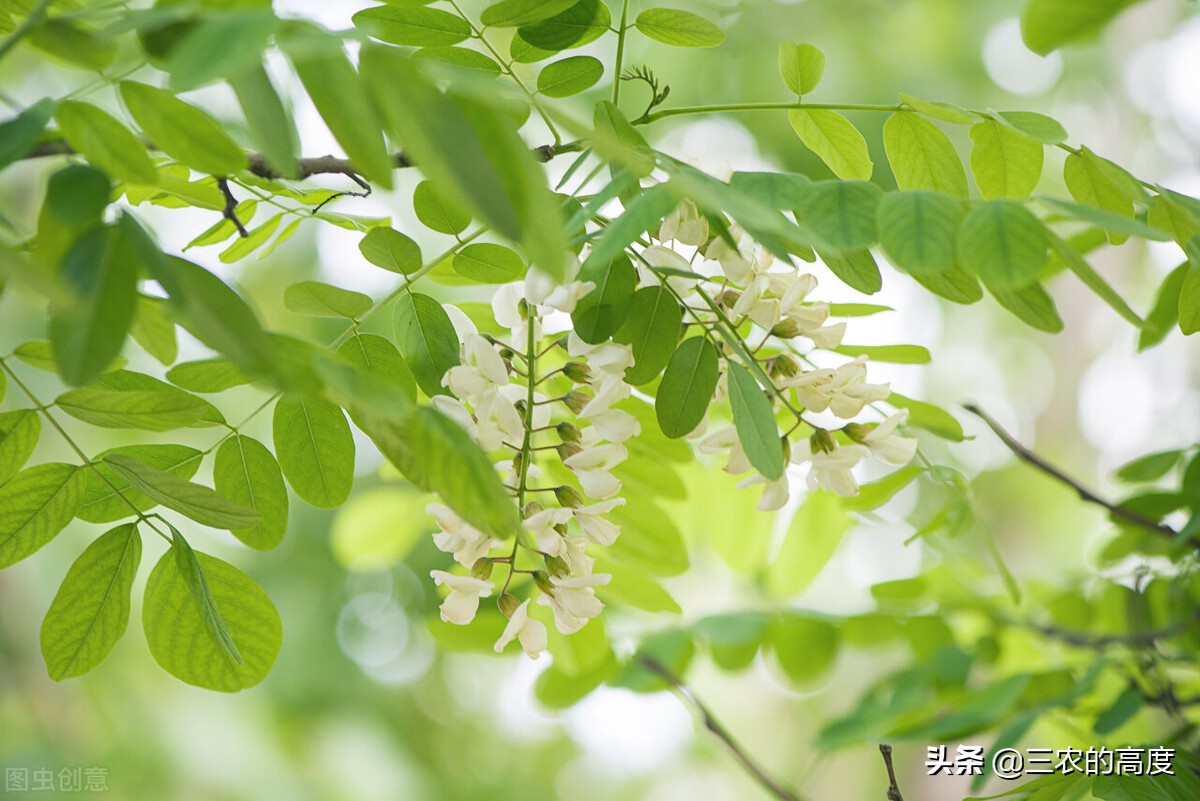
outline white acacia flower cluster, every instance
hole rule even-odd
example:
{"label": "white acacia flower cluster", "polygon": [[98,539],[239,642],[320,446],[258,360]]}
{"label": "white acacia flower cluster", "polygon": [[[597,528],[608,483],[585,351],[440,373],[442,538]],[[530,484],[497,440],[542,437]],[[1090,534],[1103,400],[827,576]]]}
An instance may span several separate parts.
{"label": "white acacia flower cluster", "polygon": [[[841,344],[847,324],[829,322],[830,304],[808,299],[817,285],[817,278],[779,261],[735,225],[729,232],[737,247],[720,237],[710,237],[707,219],[687,200],[662,222],[659,240],[698,249],[691,262],[673,248],[655,244],[641,252],[647,265],[692,271],[722,282],[723,287],[714,300],[734,323],[749,319],[762,331],[762,336],[785,340],[806,339],[819,349],[832,349]],[[889,385],[868,383],[865,356],[835,368],[805,367],[788,353],[776,357],[765,372],[782,395],[812,413],[828,412],[849,423],[842,429],[852,442],[842,445],[827,431],[820,428],[812,438],[791,445],[789,463],[808,466],[807,483],[811,490],[822,488],[844,496],[856,495],[859,487],[852,469],[870,455],[890,465],[906,465],[915,455],[917,442],[896,432],[906,413],[894,414],[875,426],[849,422],[861,414],[867,404],[886,399],[890,393]],[[688,437],[697,441],[701,453],[728,453],[725,471],[738,476],[753,469],[732,425],[708,432],[707,421]],[[768,511],[782,507],[790,497],[787,473],[774,481],[757,473],[739,482],[740,487],[765,484],[759,508]],[[700,317],[713,312],[688,279],[677,276],[666,279]],[[726,374],[722,374],[716,398],[727,397]]]}
{"label": "white acacia flower cluster", "polygon": [[[433,570],[432,578],[450,591],[440,609],[445,622],[464,626],[474,620],[481,599],[494,594],[493,568],[531,568],[537,604],[551,608],[556,629],[563,634],[575,633],[605,608],[594,592],[612,577],[592,572],[595,562],[588,547],[613,545],[621,528],[605,516],[626,502],[618,496],[622,483],[610,473],[629,456],[624,442],[640,433],[640,424],[630,413],[612,407],[632,394],[623,374],[634,363],[630,346],[610,343],[589,346],[572,332],[561,341],[570,359],[560,372],[574,385],[563,397],[547,398],[536,383],[530,394],[529,356],[543,347],[542,318],[555,312],[572,313],[577,302],[595,286],[575,279],[580,265],[576,261],[567,281],[558,285],[534,268],[523,281],[499,287],[492,304],[493,317],[510,332],[505,342],[480,334],[464,313],[452,306],[446,306],[461,341],[461,363],[447,371],[442,384],[453,394],[434,397],[431,404],[460,423],[486,452],[510,451],[497,465],[517,500],[529,496],[522,511],[524,531],[516,547],[476,530],[443,504],[433,502],[426,508],[438,524],[435,545],[470,571],[468,576]],[[509,622],[494,648],[499,653],[515,638],[529,657],[536,658],[547,646],[546,626],[530,616],[530,599],[520,601],[502,590],[498,603]],[[556,458],[572,473],[580,486],[545,486],[547,476],[532,457]],[[527,464],[522,464],[527,422],[534,447]],[[555,422],[555,410],[564,410],[569,418]]]}

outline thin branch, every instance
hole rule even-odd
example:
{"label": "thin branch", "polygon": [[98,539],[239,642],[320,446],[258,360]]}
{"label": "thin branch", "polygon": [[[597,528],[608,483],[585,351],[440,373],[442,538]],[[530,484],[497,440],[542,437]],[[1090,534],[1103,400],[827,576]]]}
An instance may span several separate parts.
{"label": "thin branch", "polygon": [[217,178],[217,184],[225,199],[225,205],[222,212],[224,218],[232,222],[236,228],[240,237],[245,238],[250,237],[248,232],[236,214],[237,201],[229,187],[228,182],[225,178]]}
{"label": "thin branch", "polygon": [[1018,458],[1073,489],[1082,500],[1105,508],[1113,516],[1162,536],[1174,539],[1179,535],[1175,529],[1146,517],[1134,511],[1100,497],[1020,443],[1000,425],[997,421],[976,405],[963,403],[963,408],[981,418],[1013,453]]}
{"label": "thin branch", "polygon": [[[314,157],[304,157],[297,160],[293,179],[300,180],[323,174],[335,174],[345,176],[365,190],[370,186],[361,178],[361,173],[350,160],[330,155]],[[49,139],[39,144],[23,158],[29,159],[76,154],[75,150],[63,139]],[[556,145],[546,144],[533,149],[532,154],[538,161],[547,162],[562,153],[580,151],[583,145],[579,140]],[[246,170],[257,177],[273,180],[283,177],[269,166],[261,153],[248,153]],[[391,156],[396,169],[415,167],[415,163],[404,151],[398,151]],[[150,150],[158,149],[149,139],[142,138],[142,143]]]}
{"label": "thin branch", "polygon": [[882,755],[888,773],[890,784],[887,794],[888,801],[903,801],[902,795],[897,783],[892,757],[893,749],[890,744],[880,744],[879,749]]}
{"label": "thin branch", "polygon": [[641,664],[664,680],[681,700],[693,710],[705,728],[720,740],[751,777],[775,797],[781,801],[802,801],[802,797],[784,786],[770,775],[733,737],[708,708],[682,680],[671,670],[653,657],[642,655],[640,659]]}

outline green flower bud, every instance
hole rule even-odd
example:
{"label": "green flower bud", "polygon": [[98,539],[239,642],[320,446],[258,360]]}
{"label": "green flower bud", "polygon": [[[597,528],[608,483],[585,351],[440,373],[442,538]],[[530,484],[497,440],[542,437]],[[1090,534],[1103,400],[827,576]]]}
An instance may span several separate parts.
{"label": "green flower bud", "polygon": [[856,442],[863,442],[868,434],[872,431],[873,427],[857,423],[849,423],[842,429],[850,439]]}
{"label": "green flower bud", "polygon": [[482,557],[475,561],[470,571],[470,576],[473,578],[486,581],[490,578],[493,568],[493,562],[490,558]]}
{"label": "green flower bud", "polygon": [[591,400],[591,396],[584,392],[577,390],[573,390],[563,397],[563,401],[568,408],[575,414],[579,414],[589,401]]}
{"label": "green flower bud", "polygon": [[580,493],[571,487],[567,486],[561,486],[554,489],[554,494],[561,507],[568,508],[578,508],[586,504]]}
{"label": "green flower bud", "polygon": [[498,598],[497,603],[499,608],[506,618],[511,618],[521,603],[516,597],[508,593],[504,593]]}
{"label": "green flower bud", "polygon": [[579,362],[568,362],[563,369],[564,375],[572,381],[578,384],[589,383],[592,378],[592,371],[585,365]]}
{"label": "green flower bud", "polygon": [[722,292],[718,299],[719,305],[729,309],[733,307],[741,297],[741,292],[730,289]]}
{"label": "green flower bud", "polygon": [[523,297],[518,304],[518,311],[522,320],[528,320],[531,314],[531,309],[530,305]]}
{"label": "green flower bud", "polygon": [[582,447],[575,443],[565,442],[555,447],[560,459],[564,462],[572,456],[582,451]]}
{"label": "green flower bud", "polygon": [[828,430],[822,429],[817,429],[810,439],[813,452],[821,451],[827,453],[833,452],[836,448],[836,443],[832,435]]}
{"label": "green flower bud", "polygon": [[545,563],[550,575],[560,579],[570,575],[570,571],[566,562],[559,557],[553,556],[546,556]]}
{"label": "green flower bud", "polygon": [[563,443],[573,443],[577,444],[581,442],[582,436],[580,429],[570,422],[562,422],[556,426],[556,432]]}
{"label": "green flower bud", "polygon": [[769,373],[772,378],[787,377],[792,377],[799,373],[800,369],[798,362],[788,354],[781,354],[772,360]]}
{"label": "green flower bud", "polygon": [[790,462],[791,454],[791,446],[789,438],[786,436],[781,437],[785,465]]}
{"label": "green flower bud", "polygon": [[801,331],[800,327],[794,320],[788,319],[784,319],[771,328],[770,335],[785,339],[790,339],[800,335]]}
{"label": "green flower bud", "polygon": [[533,572],[532,576],[536,586],[543,592],[549,594],[553,594],[555,588],[546,572],[541,570]]}
{"label": "green flower bud", "polygon": [[523,515],[526,520],[539,512],[543,511],[543,507],[535,501],[531,501],[523,508]]}
{"label": "green flower bud", "polygon": [[520,417],[524,420],[527,414],[527,402],[525,399],[521,399],[514,402],[514,407]]}

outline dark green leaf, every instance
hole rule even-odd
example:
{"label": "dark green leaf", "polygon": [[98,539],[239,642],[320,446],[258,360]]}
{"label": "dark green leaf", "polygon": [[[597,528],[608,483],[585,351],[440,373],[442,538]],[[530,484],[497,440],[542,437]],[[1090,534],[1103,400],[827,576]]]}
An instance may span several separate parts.
{"label": "dark green leaf", "polygon": [[463,47],[449,47],[440,47],[423,48],[414,54],[414,58],[427,60],[461,69],[481,72],[490,76],[499,76],[502,72],[502,67],[490,57],[482,53]]}
{"label": "dark green leaf", "polygon": [[980,205],[968,214],[959,228],[958,251],[964,266],[977,275],[992,289],[1010,290],[1029,285],[1036,277],[1046,262],[1048,237],[1044,224],[1021,204],[1006,200],[997,200]]}
{"label": "dark green leaf", "polygon": [[833,666],[839,646],[839,632],[831,623],[796,613],[786,613],[777,620],[772,628],[770,638],[775,656],[785,675],[793,682],[799,685],[807,685],[821,676]]}
{"label": "dark green leaf", "polygon": [[1180,450],[1171,450],[1148,454],[1133,460],[1120,467],[1116,472],[1116,477],[1123,482],[1134,483],[1141,483],[1155,481],[1164,476],[1178,464],[1184,452]]}
{"label": "dark green leaf", "polygon": [[543,58],[555,52],[582,46],[599,38],[607,32],[612,21],[608,6],[601,0],[581,0],[564,11],[542,22],[519,28],[517,39],[547,54]]}
{"label": "dark green leaf", "polygon": [[490,27],[516,27],[544,21],[565,11],[575,4],[578,0],[502,0],[485,9],[481,15],[482,25]]}
{"label": "dark green leaf", "polygon": [[256,61],[254,65],[229,78],[229,83],[236,95],[249,129],[251,140],[261,153],[268,168],[282,177],[296,177],[299,142],[295,124],[263,66]]}
{"label": "dark green leaf", "polygon": [[[41,431],[41,419],[38,413],[30,408],[0,413],[0,486],[18,473],[33,453],[37,445]],[[4,381],[0,377],[0,385]]]}
{"label": "dark green leaf", "polygon": [[595,288],[578,301],[572,315],[576,333],[585,343],[600,344],[614,335],[628,316],[637,284],[637,273],[628,257],[622,255],[607,263],[598,262],[589,258],[581,270],[577,280],[594,282]]}
{"label": "dark green leaf", "polygon": [[305,315],[324,317],[341,317],[354,320],[372,308],[373,302],[370,297],[362,293],[343,289],[316,281],[303,281],[288,286],[284,293],[284,306],[290,310]]}
{"label": "dark green leaf", "polygon": [[400,387],[411,402],[417,399],[417,388],[412,372],[392,342],[378,335],[357,333],[339,348],[338,356],[370,375],[376,376]]}
{"label": "dark green leaf", "polygon": [[131,81],[121,81],[120,87],[121,94],[130,113],[157,147],[184,164],[200,172],[218,176],[234,173],[247,167],[246,157],[238,146],[207,113],[179,99],[171,92]]}
{"label": "dark green leaf", "polygon": [[695,430],[704,418],[716,388],[719,376],[718,354],[716,348],[703,337],[694,337],[687,340],[676,350],[667,367],[655,399],[656,418],[663,433],[670,438],[680,438]]}
{"label": "dark green leaf", "polygon": [[964,304],[971,304],[980,300],[983,296],[981,286],[976,278],[956,266],[944,273],[936,274],[916,274],[912,277],[928,290],[955,303]]}
{"label": "dark green leaf", "polygon": [[960,423],[948,412],[935,405],[909,398],[893,392],[886,401],[895,407],[908,410],[907,424],[930,431],[940,437],[955,442],[962,442],[965,437]]}
{"label": "dark green leaf", "polygon": [[902,192],[886,193],[879,204],[877,221],[881,243],[893,262],[912,275],[944,273],[952,268],[956,261],[956,236],[962,217],[962,207],[947,195],[926,191]]}
{"label": "dark green leaf", "polygon": [[397,45],[431,47],[454,45],[468,38],[471,34],[471,28],[468,22],[458,15],[442,10],[423,7],[415,4],[379,6],[357,12],[352,18],[354,25],[368,35],[382,41]]}
{"label": "dark green leaf", "polygon": [[600,237],[593,242],[592,249],[583,266],[583,270],[597,269],[596,265],[608,264],[619,257],[631,243],[656,225],[677,206],[677,199],[665,185],[659,184],[644,191],[628,204],[623,214],[605,228]]}
{"label": "dark green leaf", "polygon": [[798,210],[800,221],[813,230],[830,246],[843,250],[854,250],[869,247],[877,241],[876,230],[876,213],[883,193],[876,185],[862,181],[820,181],[812,184],[808,189]]}
{"label": "dark green leaf", "polygon": [[865,294],[873,294],[882,288],[882,277],[874,257],[868,248],[845,252],[830,250],[820,252],[821,259],[835,276],[848,286]]}
{"label": "dark green leaf", "polygon": [[728,365],[729,397],[733,412],[734,422],[741,444],[752,466],[770,481],[782,477],[785,461],[780,434],[777,427],[771,403],[764,391],[746,368],[731,361]]}
{"label": "dark green leaf", "polygon": [[557,98],[568,97],[587,90],[597,83],[603,75],[603,64],[597,59],[591,56],[576,56],[548,64],[539,74],[537,80],[537,88],[539,93],[548,97]]}
{"label": "dark green leaf", "polygon": [[185,92],[223,78],[236,79],[259,67],[263,52],[276,28],[276,18],[269,8],[237,10],[209,14],[193,25],[171,49],[166,63],[171,88],[178,92]]}
{"label": "dark green leaf", "polygon": [[55,111],[55,117],[63,136],[72,148],[86,156],[91,163],[116,178],[133,183],[152,184],[156,183],[156,173],[145,146],[121,123],[100,108],[86,103],[67,101],[59,105]]}
{"label": "dark green leaf", "polygon": [[413,196],[413,207],[418,220],[427,227],[440,233],[456,235],[464,231],[471,221],[471,215],[440,195],[429,181],[423,181],[417,186]]}
{"label": "dark green leaf", "polygon": [[[359,250],[367,261],[386,270],[407,275],[421,268],[422,264],[421,250],[415,241],[404,234],[389,227],[377,227],[371,229],[359,244]],[[427,184],[423,183],[418,188],[418,193]],[[422,212],[418,207],[418,216]]]}
{"label": "dark green leaf", "polygon": [[188,391],[202,393],[217,393],[250,383],[250,379],[228,360],[221,358],[181,363],[168,370],[166,376],[170,382]]}
{"label": "dark green leaf", "polygon": [[109,454],[118,454],[127,456],[166,472],[182,480],[190,479],[200,467],[204,454],[197,449],[181,445],[161,444],[144,444],[114,448],[102,453],[93,460],[94,468],[84,472],[85,485],[83,501],[76,513],[79,519],[92,523],[109,523],[130,517],[137,512],[144,513],[156,507],[157,503],[132,485],[103,460]]}
{"label": "dark green leaf", "polygon": [[527,270],[527,266],[518,254],[510,249],[500,245],[487,243],[469,245],[453,257],[452,266],[456,273],[474,282],[488,284],[506,283],[522,278]]}
{"label": "dark green leaf", "polygon": [[123,373],[110,373],[102,376],[100,384],[65,392],[56,398],[56,405],[65,413],[91,425],[108,428],[133,428],[154,431],[166,431],[188,426],[212,424],[215,410],[209,403],[184,391],[146,376],[140,377],[138,387],[114,386],[111,382]]}
{"label": "dark green leaf", "polygon": [[1021,30],[1026,45],[1037,54],[1045,55],[1065,44],[1088,38],[1098,32],[1122,10],[1133,4],[1138,0],[1031,0],[1021,19]]}
{"label": "dark green leaf", "polygon": [[1052,298],[1039,283],[1033,283],[1015,290],[1000,290],[988,286],[991,293],[1001,305],[1020,319],[1036,329],[1050,333],[1057,333],[1063,330],[1064,326]]}
{"label": "dark green leaf", "polygon": [[682,311],[674,295],[663,285],[642,288],[634,293],[626,319],[613,337],[616,342],[631,345],[635,364],[626,370],[625,380],[634,385],[644,384],[654,379],[667,365],[678,344],[682,322]]}
{"label": "dark green leaf", "polygon": [[426,295],[406,292],[396,303],[394,326],[399,349],[410,368],[418,385],[428,397],[448,393],[441,383],[446,370],[460,362],[458,338],[448,314],[437,301]]}
{"label": "dark green leaf", "polygon": [[15,117],[0,124],[0,169],[25,156],[36,146],[39,136],[52,117],[56,104],[48,98],[43,98],[27,108]]}

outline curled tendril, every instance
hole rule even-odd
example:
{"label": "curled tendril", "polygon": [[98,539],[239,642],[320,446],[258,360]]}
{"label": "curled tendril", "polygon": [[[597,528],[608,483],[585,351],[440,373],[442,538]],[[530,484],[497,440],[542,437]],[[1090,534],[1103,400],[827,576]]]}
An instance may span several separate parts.
{"label": "curled tendril", "polygon": [[620,79],[624,81],[643,81],[651,88],[652,96],[642,116],[644,118],[655,108],[665,102],[670,92],[670,84],[662,84],[652,70],[644,65],[627,69],[621,74]]}

